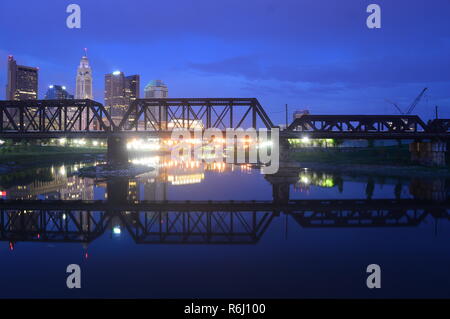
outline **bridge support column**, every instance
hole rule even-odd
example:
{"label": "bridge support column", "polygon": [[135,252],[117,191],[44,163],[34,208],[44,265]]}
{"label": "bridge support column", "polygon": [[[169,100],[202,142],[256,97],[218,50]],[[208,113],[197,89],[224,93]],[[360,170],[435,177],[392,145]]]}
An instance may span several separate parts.
{"label": "bridge support column", "polygon": [[290,186],[298,182],[299,178],[300,169],[299,167],[285,166],[281,166],[277,173],[265,175],[265,179],[272,185],[272,189],[273,201],[276,203],[287,203],[290,198]]}
{"label": "bridge support column", "polygon": [[128,154],[126,146],[126,140],[124,137],[110,136],[109,136],[107,140],[107,148],[108,146],[107,155],[108,163],[115,165],[120,165],[128,163]]}
{"label": "bridge support column", "polygon": [[414,142],[409,145],[409,148],[411,156],[411,161],[416,162],[423,165],[430,166],[445,166],[445,154],[447,150],[446,142],[432,141],[434,142]]}
{"label": "bridge support column", "polygon": [[108,179],[107,184],[107,198],[109,202],[116,203],[125,203],[128,201],[129,189],[129,182],[128,178],[121,177],[117,177],[117,178]]}
{"label": "bridge support column", "polygon": [[290,155],[289,157],[290,145],[288,139],[284,138],[280,138],[279,143],[279,154],[280,152],[279,160],[282,161],[289,161]]}

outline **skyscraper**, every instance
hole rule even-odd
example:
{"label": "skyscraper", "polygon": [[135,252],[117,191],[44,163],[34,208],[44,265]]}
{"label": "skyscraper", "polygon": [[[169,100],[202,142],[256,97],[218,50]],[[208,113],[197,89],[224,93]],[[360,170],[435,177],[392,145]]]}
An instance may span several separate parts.
{"label": "skyscraper", "polygon": [[85,48],[85,55],[81,59],[80,64],[77,70],[76,83],[76,88],[75,99],[93,99],[92,78],[92,70],[89,64],[89,61],[87,57],[87,51]]}
{"label": "skyscraper", "polygon": [[105,105],[109,110],[114,122],[119,124],[130,104],[140,96],[140,76],[138,75],[126,76],[122,71],[117,71],[105,75]]}
{"label": "skyscraper", "polygon": [[155,81],[151,81],[144,89],[145,93],[145,98],[167,98],[168,96],[168,88],[164,83],[163,81],[159,80],[153,80]]}
{"label": "skyscraper", "polygon": [[56,85],[50,85],[45,96],[45,99],[54,100],[72,99],[75,97],[74,96],[69,94],[66,90],[66,86]]}
{"label": "skyscraper", "polygon": [[[167,98],[168,96],[168,88],[164,83],[162,80],[154,80],[150,82],[147,85],[144,90],[145,94],[145,98]],[[163,108],[161,111],[161,114],[159,114],[160,110],[156,106],[152,112],[155,116],[157,119],[161,118],[161,124],[164,128],[164,125],[169,124],[165,122],[166,117],[166,112]],[[158,125],[158,123],[154,123],[154,125]]]}
{"label": "skyscraper", "polygon": [[36,100],[38,96],[38,68],[31,67],[25,66],[17,65],[16,60],[14,60],[13,56],[8,56],[8,71],[7,75],[6,98],[8,100]]}

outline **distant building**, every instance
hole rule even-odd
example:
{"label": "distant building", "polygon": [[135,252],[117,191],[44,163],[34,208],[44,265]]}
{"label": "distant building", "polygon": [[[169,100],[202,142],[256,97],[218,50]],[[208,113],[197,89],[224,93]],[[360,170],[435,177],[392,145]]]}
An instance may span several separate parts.
{"label": "distant building", "polygon": [[38,68],[25,66],[17,65],[16,60],[14,60],[13,56],[9,56],[8,59],[7,84],[6,91],[6,100],[37,100],[38,96]]}
{"label": "distant building", "polygon": [[306,110],[296,110],[293,114],[293,120],[298,119],[296,118],[301,118],[303,116],[308,115],[310,114],[309,110],[305,109]]}
{"label": "distant building", "polygon": [[70,99],[74,99],[74,96],[69,94],[66,90],[66,86],[56,85],[50,85],[45,96],[45,99],[50,100],[59,100]]}
{"label": "distant building", "polygon": [[[150,82],[149,82],[145,88],[144,90],[145,98],[168,98],[168,88],[162,80],[154,80]],[[161,117],[159,113],[159,108],[155,107],[153,111],[153,113],[158,120],[160,116],[161,118],[161,125],[165,126],[166,124],[168,125],[170,124],[166,122],[166,111],[163,109],[161,112]]]}
{"label": "distant building", "polygon": [[144,89],[145,93],[145,98],[167,98],[168,96],[168,88],[164,83],[163,81],[159,80],[153,80],[155,81],[151,81]]}
{"label": "distant building", "polygon": [[76,88],[75,99],[89,99],[93,100],[93,89],[92,70],[90,66],[89,61],[87,57],[86,48],[85,51],[85,55],[81,59],[80,64],[77,70],[76,83]]}
{"label": "distant building", "polygon": [[105,75],[105,106],[109,111],[115,123],[119,124],[132,102],[139,98],[140,94],[140,76],[138,75],[126,76],[122,71],[117,71]]}

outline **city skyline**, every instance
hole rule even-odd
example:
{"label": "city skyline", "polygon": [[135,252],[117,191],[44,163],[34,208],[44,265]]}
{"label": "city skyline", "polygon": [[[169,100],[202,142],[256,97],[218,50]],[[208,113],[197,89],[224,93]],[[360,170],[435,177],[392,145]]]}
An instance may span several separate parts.
{"label": "city skyline", "polygon": [[[144,90],[141,90],[140,75],[138,74],[128,76],[124,76],[124,71],[116,70],[106,74],[104,74],[105,81],[103,81],[103,101],[108,107],[107,89],[106,78],[114,76],[122,76],[125,82],[122,89],[131,101],[137,98],[141,98],[156,97],[165,98],[163,97],[168,97],[168,88],[162,80],[151,80],[144,86]],[[92,68],[90,65],[87,55],[81,56],[81,61],[78,67],[76,77],[74,88],[75,94],[71,95],[68,88],[70,84],[66,85],[52,84],[44,85],[41,92],[45,92],[42,97],[39,93],[32,95],[37,95],[37,99],[44,99],[48,95],[48,91],[56,88],[59,90],[64,90],[71,97],[77,99],[91,99],[95,100],[92,93],[94,86],[92,79]],[[11,62],[18,70],[30,70],[37,73],[41,70],[39,67],[35,67],[22,65],[17,65],[17,61],[14,59],[14,55],[10,55],[7,57],[8,63],[8,71],[9,73],[11,68]],[[6,89],[7,93],[5,96],[9,94],[10,89],[7,80]],[[87,85],[85,79],[86,75],[87,75],[89,82]],[[140,93],[142,91],[145,93],[142,97]],[[39,84],[38,78],[35,84]],[[85,52],[87,52],[87,48],[84,48]],[[85,88],[86,84],[87,86],[87,93]],[[57,83],[57,80],[51,83]],[[9,74],[8,72],[7,78],[8,80]]]}
{"label": "city skyline", "polygon": [[[169,84],[172,97],[257,97],[277,123],[284,123],[284,105],[289,104],[289,113],[299,109],[309,109],[312,114],[399,114],[385,99],[391,99],[406,108],[425,86],[430,89],[414,112],[426,119],[434,118],[434,106],[439,104],[441,117],[450,117],[450,64],[448,60],[450,49],[450,23],[445,15],[450,8],[448,1],[438,0],[431,7],[424,0],[407,1],[379,1],[383,14],[382,29],[369,30],[365,25],[367,1],[352,1],[338,4],[330,0],[318,4],[302,1],[286,1],[281,6],[271,1],[233,1],[227,5],[196,0],[192,4],[175,2],[159,3],[151,5],[133,0],[128,2],[100,0],[96,5],[84,0],[78,2],[82,10],[82,29],[68,29],[65,25],[65,3],[42,1],[37,4],[20,1],[0,3],[1,12],[21,11],[23,22],[15,29],[1,34],[0,56],[14,55],[21,64],[40,66],[40,81],[39,96],[43,96],[48,85],[56,82],[67,86],[69,92],[74,93],[73,68],[79,60],[82,48],[89,47],[89,59],[94,69],[94,99],[103,102],[103,75],[118,70],[131,74],[141,74],[142,86],[154,79],[162,79]],[[233,19],[212,19],[211,13],[218,10]],[[0,86],[5,86],[5,63],[0,63]],[[5,28],[14,21],[11,16],[5,16],[1,23]],[[28,40],[20,42],[12,40],[18,37]],[[179,22],[179,12],[184,12],[183,19]],[[433,17],[433,24],[427,23],[429,17]],[[123,21],[119,26],[110,21]],[[169,27],[163,21],[173,21]]]}

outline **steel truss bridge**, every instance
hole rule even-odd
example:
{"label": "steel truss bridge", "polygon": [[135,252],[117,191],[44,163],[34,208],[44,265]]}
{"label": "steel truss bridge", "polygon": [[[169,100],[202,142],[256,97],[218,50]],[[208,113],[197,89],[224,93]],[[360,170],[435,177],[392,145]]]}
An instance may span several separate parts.
{"label": "steel truss bridge", "polygon": [[45,242],[89,243],[116,226],[126,229],[137,244],[255,244],[260,240],[274,219],[282,213],[292,217],[302,227],[330,228],[335,227],[399,227],[416,226],[429,217],[450,219],[450,200],[437,202],[408,199],[403,200],[377,199],[375,200],[291,200],[286,203],[277,203],[269,201],[174,201],[127,203],[122,203],[103,201],[40,201],[0,200],[0,241],[15,243],[24,241]]}
{"label": "steel truss bridge", "polygon": [[176,98],[154,99],[139,99],[133,102],[127,110],[119,123],[115,122],[106,107],[97,102],[89,100],[49,100],[27,101],[0,101],[0,138],[47,138],[70,137],[91,137],[100,138],[117,134],[135,136],[139,135],[150,136],[170,136],[173,129],[192,129],[200,128],[204,129],[215,128],[223,131],[227,128],[255,128],[264,127],[269,129],[275,127],[256,98]]}
{"label": "steel truss bridge", "polygon": [[450,120],[444,119],[437,119],[425,124],[418,116],[408,115],[305,115],[295,119],[283,133],[285,137],[297,137],[301,134],[306,135],[310,138],[365,139],[446,139],[450,138]]}
{"label": "steel truss bridge", "polygon": [[[154,99],[139,99],[133,102],[126,111],[120,122],[115,122],[106,107],[100,103],[90,100],[48,100],[26,101],[0,101],[0,138],[34,138],[85,137],[102,138],[117,134],[124,136],[140,136],[153,137],[170,136],[173,128],[193,129],[201,127],[202,129],[215,128],[223,131],[227,128],[262,128],[271,129],[276,127],[256,98],[176,98]],[[279,135],[284,138],[297,138],[306,135],[311,138],[378,139],[449,139],[450,119],[438,119],[425,124],[418,116],[406,115],[305,115],[294,120],[289,127]]]}

